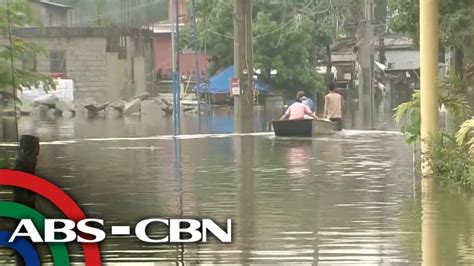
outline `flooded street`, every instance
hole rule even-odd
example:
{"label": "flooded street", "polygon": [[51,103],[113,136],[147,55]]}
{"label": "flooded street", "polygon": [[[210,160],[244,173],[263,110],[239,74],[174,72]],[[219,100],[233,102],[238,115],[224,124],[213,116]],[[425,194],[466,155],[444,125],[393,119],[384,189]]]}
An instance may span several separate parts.
{"label": "flooded street", "polygon": [[[42,143],[37,173],[66,190],[83,208],[90,217],[105,219],[107,229],[112,225],[133,225],[143,219],[153,217],[181,217],[212,218],[223,224],[229,218],[233,220],[233,244],[212,243],[201,245],[146,245],[131,237],[110,237],[100,245],[104,260],[112,265],[123,263],[130,265],[157,265],[162,263],[209,264],[249,264],[304,263],[309,265],[324,264],[360,264],[367,265],[422,264],[422,204],[420,192],[420,180],[413,176],[412,148],[404,143],[402,136],[394,130],[374,131],[346,130],[337,135],[310,139],[279,138],[266,131],[265,115],[257,116],[255,124],[261,132],[252,134],[231,134],[233,125],[230,111],[203,119],[200,132],[198,116],[184,117],[183,135],[174,139],[170,134],[173,121],[158,117],[149,121],[132,118],[110,120],[62,119],[54,121],[41,121],[22,118],[19,122],[20,133],[40,135]],[[474,208],[472,200],[443,193],[429,207],[436,209],[437,216],[431,216],[436,227],[438,246],[437,256],[440,262],[474,264],[473,249]],[[57,210],[42,200],[38,208],[48,217],[56,216]],[[161,235],[161,228],[152,228],[153,235]],[[70,248],[80,254],[82,250],[74,246]],[[0,257],[3,265],[8,259]],[[79,255],[72,260],[82,260]]]}
{"label": "flooded street", "polygon": [[474,0],[319,0],[315,1],[249,0],[0,0],[0,266],[63,266],[250,265],[474,265],[474,27]]}

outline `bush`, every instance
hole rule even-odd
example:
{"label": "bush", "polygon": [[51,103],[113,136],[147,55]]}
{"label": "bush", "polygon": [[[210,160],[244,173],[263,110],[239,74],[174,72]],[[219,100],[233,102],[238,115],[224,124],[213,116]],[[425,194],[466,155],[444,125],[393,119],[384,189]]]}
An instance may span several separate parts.
{"label": "bush", "polygon": [[[462,92],[463,84],[461,79],[453,73],[450,73],[450,75],[439,83],[439,107],[444,106],[451,115],[455,127],[459,126],[463,121],[469,117],[471,110],[466,97]],[[413,145],[420,141],[420,129],[421,125],[420,110],[420,90],[415,90],[410,101],[401,104],[395,108],[394,121],[400,126],[400,130],[405,137],[408,144]]]}
{"label": "bush", "polygon": [[432,138],[429,144],[429,155],[439,182],[449,186],[453,186],[464,189],[471,189],[474,184],[474,170],[472,161],[469,155],[469,148],[465,145],[458,145],[454,136],[443,134],[438,134]]}
{"label": "bush", "polygon": [[[451,115],[454,128],[449,130],[449,133],[439,133],[430,139],[428,155],[433,163],[434,171],[440,183],[468,190],[474,189],[474,119],[468,119],[471,109],[466,98],[462,93],[463,85],[463,81],[456,75],[452,73],[439,83],[439,106],[444,106]],[[420,140],[420,126],[421,122],[420,113],[420,91],[414,91],[411,101],[401,104],[396,108],[394,118],[406,140],[410,144],[415,146]],[[459,130],[454,136],[454,132],[458,126]]]}

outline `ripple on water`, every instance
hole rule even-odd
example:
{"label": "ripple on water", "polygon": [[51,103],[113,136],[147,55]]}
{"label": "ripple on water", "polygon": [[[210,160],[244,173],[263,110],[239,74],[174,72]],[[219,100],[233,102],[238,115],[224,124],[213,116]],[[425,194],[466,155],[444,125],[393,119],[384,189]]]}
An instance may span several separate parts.
{"label": "ripple on water", "polygon": [[[421,239],[419,201],[413,198],[411,149],[396,132],[352,131],[348,130],[334,136],[308,139],[276,138],[273,133],[245,134],[214,134],[184,135],[176,138],[156,130],[145,135],[142,122],[126,122],[126,130],[122,124],[108,128],[100,123],[116,123],[108,120],[104,122],[84,122],[79,133],[68,130],[60,134],[76,134],[65,140],[54,134],[40,137],[44,140],[38,167],[42,174],[71,194],[84,208],[87,213],[114,223],[133,223],[145,217],[167,216],[210,217],[221,222],[228,218],[233,219],[234,239],[232,244],[224,245],[214,242],[202,245],[167,245],[145,245],[131,238],[110,238],[102,243],[102,252],[108,265],[148,265],[155,262],[160,265],[173,264],[182,261],[190,265],[197,264],[202,265],[265,264],[269,265],[322,264],[338,265],[343,264],[375,265],[386,264],[420,264],[421,252]],[[458,243],[455,256],[462,262],[472,262],[472,248],[468,245],[470,221],[464,221],[473,214],[470,200],[451,201],[442,209],[444,216],[463,222],[442,224],[452,235],[442,235],[444,239]],[[54,132],[59,125],[37,125],[49,129],[37,132]],[[54,213],[54,209],[45,208],[45,214]],[[0,250],[0,265],[5,259]],[[77,255],[81,252],[72,250],[72,254]],[[181,150],[175,150],[177,142]]]}

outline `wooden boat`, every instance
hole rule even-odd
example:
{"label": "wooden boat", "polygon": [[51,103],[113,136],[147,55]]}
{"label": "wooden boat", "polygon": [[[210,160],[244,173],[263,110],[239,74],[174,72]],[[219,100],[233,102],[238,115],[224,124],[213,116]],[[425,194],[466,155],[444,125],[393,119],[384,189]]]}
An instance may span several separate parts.
{"label": "wooden boat", "polygon": [[316,135],[322,135],[333,134],[335,133],[334,126],[332,122],[323,121],[319,121],[312,119],[304,119],[300,120],[276,120],[272,121],[272,126],[276,136],[283,137],[312,137]]}

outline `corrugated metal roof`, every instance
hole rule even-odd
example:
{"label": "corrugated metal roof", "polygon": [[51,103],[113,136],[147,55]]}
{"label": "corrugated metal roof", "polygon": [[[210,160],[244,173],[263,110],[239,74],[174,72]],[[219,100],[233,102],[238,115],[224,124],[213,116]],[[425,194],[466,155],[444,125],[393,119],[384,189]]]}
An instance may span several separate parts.
{"label": "corrugated metal roof", "polygon": [[48,1],[44,0],[41,0],[40,3],[46,5],[62,8],[70,9],[74,8],[71,6],[62,4]]}

